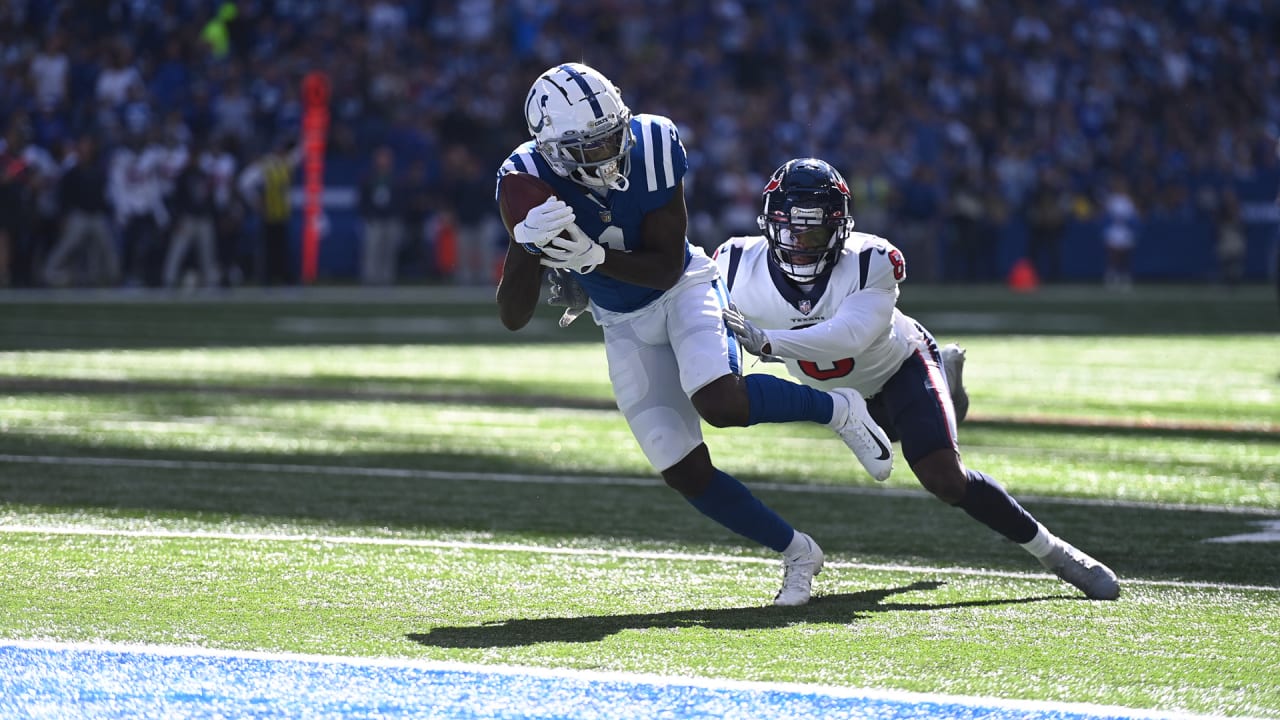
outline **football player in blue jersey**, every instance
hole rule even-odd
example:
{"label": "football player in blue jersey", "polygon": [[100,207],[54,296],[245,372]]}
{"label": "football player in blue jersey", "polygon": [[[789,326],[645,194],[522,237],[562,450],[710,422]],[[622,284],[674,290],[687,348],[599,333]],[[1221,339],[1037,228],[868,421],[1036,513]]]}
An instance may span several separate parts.
{"label": "football player in blue jersey", "polygon": [[593,68],[573,62],[549,68],[535,80],[524,102],[525,119],[532,139],[517,147],[499,168],[498,177],[514,171],[534,174],[551,185],[556,195],[530,210],[522,220],[509,218],[511,238],[497,295],[503,325],[514,331],[527,325],[538,302],[544,272],[549,268],[569,271],[587,293],[593,318],[603,329],[606,358],[617,404],[650,464],[698,510],[730,530],[783,554],[784,581],[773,602],[778,605],[803,605],[810,600],[812,579],[822,568],[823,552],[810,536],[795,529],[736,479],[713,464],[701,433],[702,419],[717,428],[771,422],[810,421],[832,427],[872,476],[882,480],[892,471],[888,436],[869,419],[863,399],[854,389],[818,390],[767,374],[742,374],[740,347],[728,332],[720,315],[728,300],[712,260],[686,238],[687,217],[683,181],[688,162],[675,124],[664,116],[631,113],[614,84]]}
{"label": "football player in blue jersey", "polygon": [[852,198],[843,177],[826,161],[802,157],[779,166],[763,189],[762,236],[730,238],[714,254],[733,301],[723,315],[748,352],[781,357],[794,377],[818,389],[854,388],[866,398],[871,415],[901,443],[903,454],[921,485],[941,500],[955,506],[1028,551],[1046,567],[1093,599],[1115,599],[1121,590],[1113,571],[1049,532],[992,477],[962,464],[957,439],[957,419],[944,357],[931,334],[922,325],[896,308],[900,284],[907,276],[903,253],[883,237],[853,231]]}

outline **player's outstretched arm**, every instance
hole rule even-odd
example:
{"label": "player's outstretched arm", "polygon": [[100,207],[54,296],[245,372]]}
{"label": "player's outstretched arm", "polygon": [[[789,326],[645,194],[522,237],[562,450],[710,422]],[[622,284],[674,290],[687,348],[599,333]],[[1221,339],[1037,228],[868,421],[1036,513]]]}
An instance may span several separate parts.
{"label": "player's outstretched arm", "polygon": [[633,252],[608,249],[605,260],[596,270],[610,277],[637,285],[664,290],[671,288],[683,274],[687,225],[687,214],[682,181],[676,185],[671,199],[662,207],[647,213],[641,223],[642,246]]}
{"label": "player's outstretched arm", "polygon": [[497,300],[500,318],[506,328],[513,331],[523,328],[532,318],[539,298],[543,271],[537,256],[525,251],[512,240],[509,243],[501,277],[497,289]]}

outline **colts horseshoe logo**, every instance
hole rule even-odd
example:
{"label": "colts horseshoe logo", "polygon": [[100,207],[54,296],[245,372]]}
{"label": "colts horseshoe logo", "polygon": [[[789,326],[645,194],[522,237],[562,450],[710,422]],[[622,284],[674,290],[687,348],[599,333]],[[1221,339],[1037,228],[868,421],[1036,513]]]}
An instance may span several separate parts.
{"label": "colts horseshoe logo", "polygon": [[[533,133],[541,132],[546,123],[547,117],[544,109],[548,101],[549,97],[545,94],[541,96],[541,100],[534,106],[536,90],[531,92],[526,102],[526,115],[527,121]],[[536,109],[539,113],[539,117],[536,124],[532,122],[531,109]]]}

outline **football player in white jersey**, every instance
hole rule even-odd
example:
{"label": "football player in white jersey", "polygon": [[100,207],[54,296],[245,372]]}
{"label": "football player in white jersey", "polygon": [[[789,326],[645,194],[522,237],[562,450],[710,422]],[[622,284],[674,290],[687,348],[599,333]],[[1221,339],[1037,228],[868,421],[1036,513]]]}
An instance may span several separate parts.
{"label": "football player in white jersey", "polygon": [[530,210],[523,220],[509,219],[511,239],[496,297],[503,325],[514,331],[528,324],[538,302],[545,269],[567,270],[587,293],[593,318],[603,329],[606,357],[616,400],[642,450],[667,483],[698,510],[730,530],[783,554],[784,578],[774,604],[802,605],[810,599],[812,577],[821,570],[824,555],[816,543],[758,500],[742,482],[713,465],[701,434],[701,420],[719,428],[767,422],[812,421],[833,428],[872,476],[888,477],[892,461],[888,438],[870,418],[861,395],[849,387],[825,392],[763,373],[742,376],[738,343],[730,337],[720,316],[728,301],[713,261],[686,239],[687,215],[682,182],[688,163],[674,122],[662,116],[630,113],[615,85],[592,67],[570,62],[546,70],[534,82],[523,106],[532,139],[517,147],[500,167],[498,178],[514,170],[534,174],[551,185],[556,195]]}
{"label": "football player in white jersey", "polygon": [[885,238],[853,231],[852,201],[843,177],[829,164],[813,157],[790,160],[775,171],[763,191],[763,211],[758,220],[763,236],[731,238],[716,250],[715,259],[730,292],[731,302],[723,317],[748,352],[782,358],[794,378],[820,389],[854,388],[866,398],[870,413],[901,445],[904,456],[920,483],[930,492],[1026,549],[1049,569],[1093,599],[1113,599],[1119,596],[1119,584],[1112,570],[1053,535],[1013,499],[995,479],[962,464],[957,439],[957,420],[939,350],[930,332],[896,307],[900,284],[907,277],[904,255]]}

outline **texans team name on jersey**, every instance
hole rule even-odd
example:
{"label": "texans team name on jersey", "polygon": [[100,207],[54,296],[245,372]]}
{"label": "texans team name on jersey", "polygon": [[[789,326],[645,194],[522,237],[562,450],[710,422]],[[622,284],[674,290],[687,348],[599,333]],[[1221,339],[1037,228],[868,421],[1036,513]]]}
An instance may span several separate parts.
{"label": "texans team name on jersey", "polygon": [[[497,177],[516,170],[536,175],[554,187],[557,197],[572,207],[579,227],[598,243],[615,250],[634,251],[641,247],[641,223],[646,213],[668,204],[687,170],[687,157],[674,124],[669,118],[639,113],[629,123],[636,140],[629,154],[629,186],[625,191],[612,190],[600,195],[570,179],[555,173],[530,140],[517,147],[498,170]],[[603,309],[621,313],[630,312],[646,306],[662,295],[663,291],[631,284],[594,272],[575,275],[593,302]],[[685,264],[689,262],[690,250],[686,239]]]}
{"label": "texans team name on jersey", "polygon": [[816,324],[824,321],[828,318],[820,315],[811,317],[806,315],[805,316],[795,317],[791,318],[789,327],[798,327]]}

